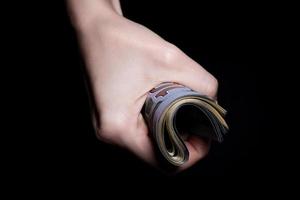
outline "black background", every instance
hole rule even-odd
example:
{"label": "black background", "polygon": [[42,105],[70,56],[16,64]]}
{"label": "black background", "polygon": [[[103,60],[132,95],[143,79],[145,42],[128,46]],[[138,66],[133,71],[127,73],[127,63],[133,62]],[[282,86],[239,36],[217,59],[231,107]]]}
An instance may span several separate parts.
{"label": "black background", "polygon": [[[178,177],[212,175],[284,175],[290,173],[292,168],[290,159],[293,146],[289,144],[292,133],[286,125],[287,115],[283,115],[284,109],[280,105],[283,97],[292,95],[282,83],[284,79],[289,79],[286,74],[288,61],[284,56],[284,45],[289,37],[280,33],[288,31],[287,25],[288,21],[277,11],[286,9],[280,5],[270,4],[264,5],[258,2],[229,2],[201,1],[201,3],[194,1],[128,1],[121,1],[124,15],[134,21],[144,25],[179,47],[187,54],[211,72],[219,81],[219,103],[228,110],[227,120],[231,129],[222,144],[213,144],[209,155],[187,171],[177,175]],[[22,29],[24,33],[15,38],[21,53],[20,59],[24,67],[19,74],[24,80],[19,86],[18,96],[23,98],[20,108],[25,109],[19,117],[23,121],[19,125],[25,130],[15,142],[25,147],[17,151],[17,162],[23,166],[21,172],[26,174],[31,173],[54,176],[58,174],[105,177],[122,176],[165,176],[137,159],[129,153],[98,141],[91,126],[88,101],[83,75],[84,66],[78,46],[75,32],[70,23],[64,1],[35,4],[35,6],[27,10],[28,17],[18,18],[18,30]],[[25,140],[31,141],[24,145]]]}

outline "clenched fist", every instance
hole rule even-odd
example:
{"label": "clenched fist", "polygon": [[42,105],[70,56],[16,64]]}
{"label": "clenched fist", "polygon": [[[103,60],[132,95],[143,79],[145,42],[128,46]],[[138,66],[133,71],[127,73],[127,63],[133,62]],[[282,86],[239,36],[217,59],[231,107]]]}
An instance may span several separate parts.
{"label": "clenched fist", "polygon": [[[143,26],[127,19],[123,17],[119,2],[114,0],[91,0],[87,1],[77,0],[67,0],[71,19],[78,34],[79,41],[85,62],[89,81],[91,88],[94,107],[93,114],[94,123],[98,138],[105,142],[117,145],[132,152],[140,158],[152,165],[158,166],[154,151],[145,122],[141,113],[142,108],[149,90],[163,82],[176,82],[215,99],[218,84],[216,79],[201,66],[181,51],[180,49],[166,41],[150,30]],[[180,170],[186,169],[202,158],[207,154],[209,147],[209,142],[200,138],[191,136],[185,141],[190,153],[190,160],[178,169]]]}

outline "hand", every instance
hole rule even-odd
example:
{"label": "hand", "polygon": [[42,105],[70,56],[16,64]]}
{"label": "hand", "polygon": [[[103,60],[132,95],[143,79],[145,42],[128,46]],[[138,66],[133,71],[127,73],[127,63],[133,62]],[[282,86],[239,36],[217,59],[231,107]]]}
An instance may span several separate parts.
{"label": "hand", "polygon": [[[217,88],[217,80],[201,66],[186,55],[182,51],[172,44],[166,41],[142,25],[133,22],[116,13],[110,13],[104,17],[100,16],[92,17],[88,21],[88,25],[81,26],[79,33],[79,38],[86,65],[94,103],[94,122],[98,138],[103,141],[120,146],[130,151],[151,165],[158,166],[154,153],[153,145],[149,136],[148,130],[142,115],[141,110],[145,101],[148,91],[162,82],[176,82],[215,99]],[[189,161],[178,169],[181,170],[188,168],[207,154],[209,147],[209,142],[197,137],[190,136],[185,142],[190,153]]]}

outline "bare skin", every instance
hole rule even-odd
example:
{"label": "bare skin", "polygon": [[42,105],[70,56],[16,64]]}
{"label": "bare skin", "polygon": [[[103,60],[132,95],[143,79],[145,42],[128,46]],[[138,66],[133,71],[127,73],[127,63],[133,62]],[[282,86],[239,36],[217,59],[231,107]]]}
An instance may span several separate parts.
{"label": "bare skin", "polygon": [[[67,0],[70,15],[74,26],[78,33],[80,43],[85,61],[89,80],[95,104],[94,113],[94,122],[98,138],[103,141],[109,143],[119,146],[130,151],[143,160],[154,166],[158,166],[154,153],[153,148],[146,125],[141,112],[148,91],[157,85],[162,82],[171,81],[185,85],[212,98],[216,97],[218,84],[216,79],[201,66],[185,54],[178,48],[172,44],[166,41],[150,30],[143,26],[123,17],[120,5],[117,0],[90,0],[86,1],[78,0]],[[191,136],[187,139],[186,144],[190,153],[190,157],[189,161],[179,168],[179,171],[186,169],[194,164],[206,155],[209,149],[209,142],[199,138]]]}

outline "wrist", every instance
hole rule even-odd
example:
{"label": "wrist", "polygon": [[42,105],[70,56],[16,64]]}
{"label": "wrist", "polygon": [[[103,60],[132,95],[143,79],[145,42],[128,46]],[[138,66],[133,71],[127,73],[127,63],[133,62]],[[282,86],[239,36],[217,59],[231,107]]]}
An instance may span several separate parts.
{"label": "wrist", "polygon": [[120,5],[119,0],[90,0],[86,1],[78,0],[66,0],[67,4],[69,13],[73,26],[80,31],[83,31],[93,26],[95,22],[100,23],[98,22],[111,20],[114,18],[122,16],[122,13]]}

